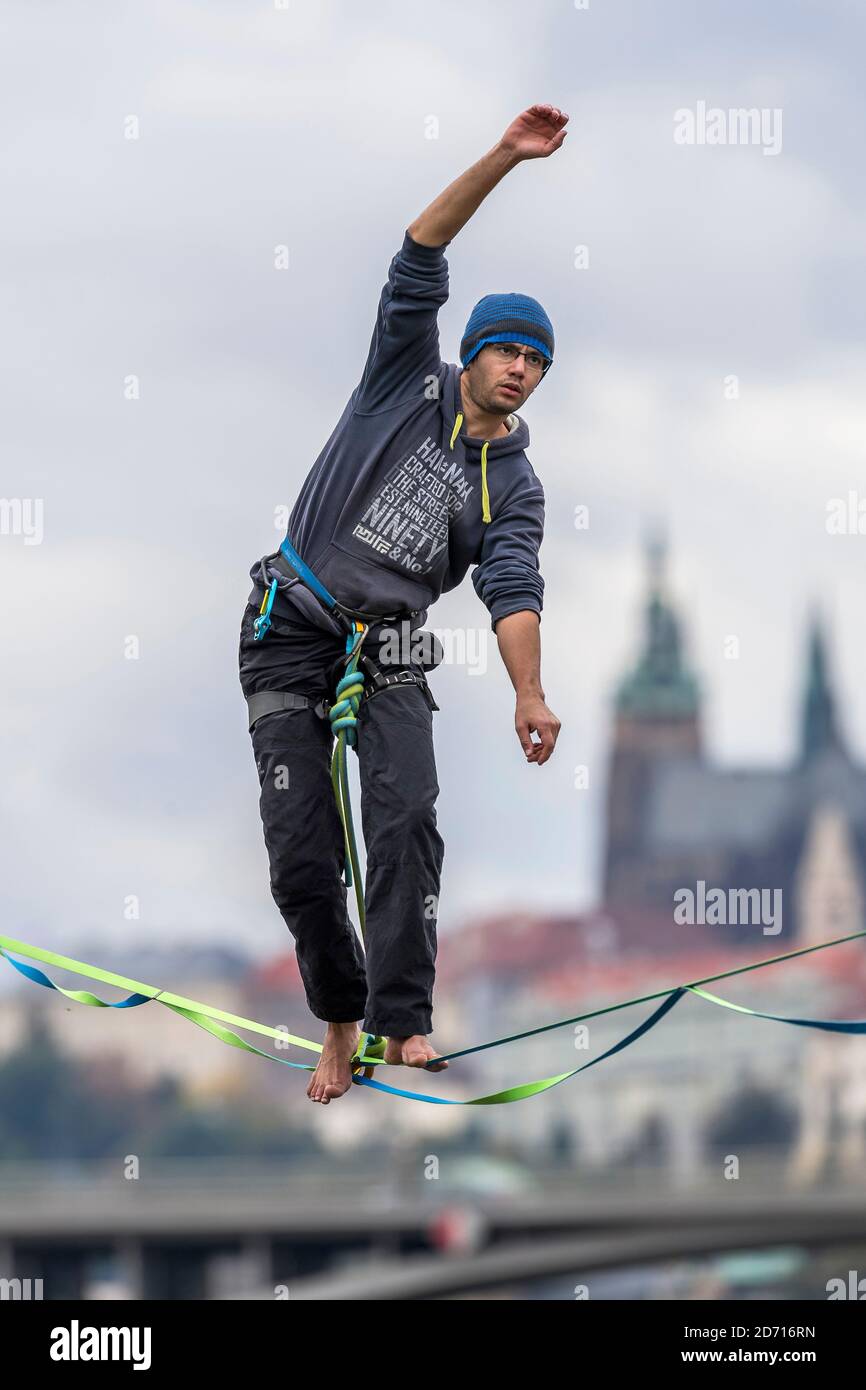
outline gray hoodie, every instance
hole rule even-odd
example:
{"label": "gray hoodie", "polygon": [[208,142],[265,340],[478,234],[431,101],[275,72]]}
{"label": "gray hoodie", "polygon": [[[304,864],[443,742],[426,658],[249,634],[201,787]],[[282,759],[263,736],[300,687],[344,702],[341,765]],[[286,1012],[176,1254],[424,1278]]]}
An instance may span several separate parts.
{"label": "gray hoodie", "polygon": [[[471,565],[474,589],[490,613],[492,628],[502,616],[525,608],[541,613],[544,583],[537,562],[544,526],[544,491],[526,455],[530,432],[520,416],[509,416],[510,434],[486,441],[465,434],[459,383],[462,368],[440,360],[437,313],[448,297],[448,267],[443,247],[420,246],[406,231],[403,245],[391,262],[364,371],[335,428],[305,480],[291,514],[287,532],[289,540],[326,589],[346,607],[377,615],[399,613],[416,627],[424,623],[429,605],[460,583]],[[340,630],[308,589],[296,579],[287,587],[281,582],[272,611],[297,618],[299,610],[324,631]],[[255,583],[248,600],[260,607],[268,577],[293,575],[279,550],[258,560],[249,571]]]}

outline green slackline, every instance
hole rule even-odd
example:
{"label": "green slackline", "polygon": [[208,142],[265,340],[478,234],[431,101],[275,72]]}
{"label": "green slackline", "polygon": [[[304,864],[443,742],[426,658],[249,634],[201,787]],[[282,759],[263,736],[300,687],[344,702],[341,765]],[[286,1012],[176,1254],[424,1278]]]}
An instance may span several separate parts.
{"label": "green slackline", "polygon": [[[450,1060],[530,1037],[568,1025],[581,1022],[639,1004],[666,997],[676,987],[669,987],[650,994],[635,997],[620,1003],[494,1040],[435,1058],[430,1061]],[[866,936],[866,930],[842,938],[801,948],[698,980],[681,987],[699,993],[698,987],[722,979],[727,978],[850,941]]]}
{"label": "green slackline", "polygon": [[[778,1022],[850,1034],[866,1034],[866,1021],[846,1021],[791,1018],[764,1013],[724,1000],[699,986],[866,936],[866,930],[835,940],[803,948],[662,991],[643,996],[534,1029],[429,1060],[428,1067],[438,1061],[466,1055],[656,999],[664,1001],[638,1027],[598,1057],[570,1071],[469,1100],[454,1100],[407,1091],[371,1079],[372,1068],[383,1063],[385,1040],[364,1032],[352,1061],[354,1066],[365,1068],[365,1075],[353,1074],[354,1083],[426,1103],[472,1105],[509,1103],[543,1092],[626,1048],[658,1023],[689,992],[734,1011]],[[229,1029],[220,1026],[220,1020],[321,1054],[322,1045],[262,1024],[77,961],[54,952],[0,935],[0,953],[23,975],[85,1005],[100,1007],[132,1007],[155,1000],[230,1045],[297,1069],[313,1071],[314,1066],[279,1058],[251,1045]],[[128,999],[111,1004],[84,990],[67,990],[53,983],[40,971],[12,960],[9,951],[133,992]]]}

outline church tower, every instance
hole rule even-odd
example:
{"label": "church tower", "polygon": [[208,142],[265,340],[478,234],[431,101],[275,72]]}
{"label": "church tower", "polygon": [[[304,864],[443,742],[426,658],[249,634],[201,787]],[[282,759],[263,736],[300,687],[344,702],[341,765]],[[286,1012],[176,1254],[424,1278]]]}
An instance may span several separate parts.
{"label": "church tower", "polygon": [[813,611],[809,629],[807,675],[802,705],[800,758],[802,766],[826,753],[844,754],[845,750],[839,728],[834,695],[830,685],[825,634],[817,611]]}
{"label": "church tower", "polygon": [[701,757],[698,684],[684,663],[679,623],[666,594],[665,572],[666,542],[657,534],[647,540],[648,579],[642,650],[635,666],[618,687],[615,698],[615,720],[607,796],[606,853],[604,876],[604,901],[608,904],[639,904],[644,900],[643,831],[646,819],[646,800],[655,761],[676,756]]}

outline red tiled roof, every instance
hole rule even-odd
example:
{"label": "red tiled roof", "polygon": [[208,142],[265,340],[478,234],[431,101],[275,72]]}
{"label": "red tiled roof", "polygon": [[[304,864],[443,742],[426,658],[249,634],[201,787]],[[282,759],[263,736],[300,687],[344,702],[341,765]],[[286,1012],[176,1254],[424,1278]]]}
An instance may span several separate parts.
{"label": "red tiled roof", "polygon": [[[724,973],[739,966],[781,955],[796,947],[779,939],[760,936],[751,944],[742,940],[726,945],[717,935],[709,939],[684,941],[683,928],[673,923],[669,915],[629,908],[593,911],[567,917],[537,916],[527,913],[502,914],[483,919],[444,939],[440,952],[439,978],[452,985],[476,976],[533,987],[552,999],[566,996],[573,999],[601,993],[613,996],[639,994]],[[866,1000],[866,939],[844,948],[815,952],[799,959],[800,969],[818,972],[822,978],[852,983],[851,999]],[[851,1016],[866,1016],[866,1001]],[[799,968],[796,959],[787,965],[789,972]]]}
{"label": "red tiled roof", "polygon": [[252,993],[261,994],[275,993],[284,996],[305,998],[305,994],[295,952],[288,952],[274,957],[262,963],[250,971],[244,983],[247,990]]}
{"label": "red tiled roof", "polygon": [[[727,945],[717,939],[683,942],[683,931],[667,915],[628,909],[598,909],[574,915],[534,915],[528,912],[503,913],[472,922],[455,933],[440,938],[436,979],[447,988],[479,978],[535,990],[552,1002],[602,996],[612,1001],[714,976],[744,964],[781,955],[794,947],[776,937]],[[845,947],[811,953],[787,963],[788,980],[797,969],[819,974],[823,980],[848,986],[838,997],[851,1006],[839,1009],[838,1017],[866,1018],[866,938]],[[257,997],[274,995],[283,1000],[306,1000],[295,952],[283,952],[254,968],[245,979],[246,990]]]}

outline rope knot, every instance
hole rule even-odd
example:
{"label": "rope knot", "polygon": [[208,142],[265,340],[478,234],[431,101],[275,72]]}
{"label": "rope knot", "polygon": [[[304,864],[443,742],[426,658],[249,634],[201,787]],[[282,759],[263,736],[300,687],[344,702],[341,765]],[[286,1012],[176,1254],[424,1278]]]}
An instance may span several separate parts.
{"label": "rope knot", "polygon": [[333,733],[337,735],[344,730],[346,742],[352,746],[357,746],[357,717],[364,691],[364,675],[358,670],[346,673],[339,681],[336,688],[336,700],[329,710],[329,719]]}

